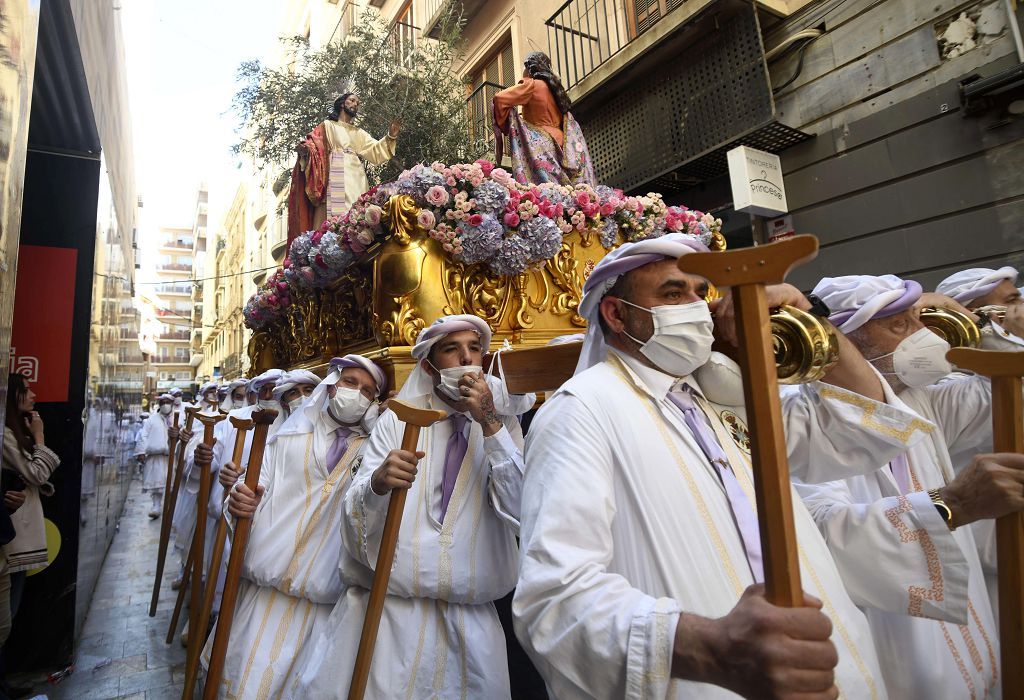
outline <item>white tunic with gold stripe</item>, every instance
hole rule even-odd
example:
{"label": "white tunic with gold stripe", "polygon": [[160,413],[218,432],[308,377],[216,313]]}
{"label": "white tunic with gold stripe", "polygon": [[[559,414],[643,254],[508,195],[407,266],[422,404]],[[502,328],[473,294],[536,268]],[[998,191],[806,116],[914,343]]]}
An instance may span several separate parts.
{"label": "white tunic with gold stripe", "polygon": [[[278,437],[267,449],[259,481],[266,490],[255,514],[244,561],[242,579],[227,652],[219,698],[279,698],[287,679],[293,674],[296,657],[319,621],[326,620],[344,588],[338,576],[344,493],[366,443],[365,435],[351,435],[346,453],[333,471],[324,461],[337,426],[321,413],[312,432]],[[203,654],[204,668],[208,663],[212,633]]]}

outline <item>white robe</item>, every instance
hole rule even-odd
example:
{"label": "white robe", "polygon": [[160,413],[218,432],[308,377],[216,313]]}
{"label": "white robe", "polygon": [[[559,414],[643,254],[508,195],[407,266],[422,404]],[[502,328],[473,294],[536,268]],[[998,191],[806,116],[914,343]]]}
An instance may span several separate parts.
{"label": "white robe", "polygon": [[[426,452],[408,495],[366,693],[366,698],[506,698],[510,696],[505,640],[493,603],[512,590],[516,579],[518,521],[522,479],[521,430],[515,417],[502,416],[505,428],[485,439],[478,423],[467,421],[469,445],[443,522],[439,522],[444,458],[452,422],[445,420],[421,431],[417,449]],[[400,447],[404,427],[391,412],[385,412],[374,427],[362,465],[346,495],[343,528],[344,551],[341,574],[348,588],[318,635],[310,641],[296,666],[298,673],[286,696],[301,699],[343,697],[347,696],[390,496],[378,496],[370,489],[370,477],[391,450]],[[411,400],[415,405],[448,410],[445,404],[432,395]]]}
{"label": "white robe", "polygon": [[[317,225],[330,216],[343,216],[364,192],[370,189],[362,159],[373,165],[383,165],[395,155],[396,140],[387,135],[378,140],[373,139],[366,131],[352,124],[341,121],[327,120],[322,122],[328,152],[324,154],[326,161],[324,165],[326,169],[324,201],[317,206],[313,223]],[[333,189],[331,183],[331,173],[332,157],[344,171],[344,202],[338,202],[338,209],[334,210],[330,204],[332,189],[337,190],[337,184]],[[303,166],[308,176],[308,158],[302,158]]]}
{"label": "white robe", "polygon": [[958,380],[901,392],[898,399],[934,426],[925,440],[910,447],[906,455],[911,472],[910,493],[902,494],[887,462],[873,473],[818,485],[798,485],[799,492],[828,543],[851,597],[865,611],[875,641],[886,683],[892,697],[962,698],[998,696],[998,635],[975,542],[970,527],[950,532],[926,492],[944,485],[954,478],[949,452],[968,450],[991,438],[991,398],[989,383],[981,377],[962,377]]}
{"label": "white robe", "polygon": [[[723,688],[671,679],[670,672],[675,630],[681,611],[713,618],[727,614],[754,580],[721,482],[667,393],[676,379],[611,351],[608,359],[574,377],[549,399],[536,416],[528,434],[522,520],[520,573],[513,605],[517,635],[544,678],[553,698],[633,698],[736,697]],[[834,626],[832,640],[840,654],[835,683],[848,698],[885,698],[886,694],[866,620],[847,595],[820,533],[794,492],[794,514],[803,589],[821,599]],[[786,422],[789,450],[856,470],[869,467],[838,448],[849,444],[851,431],[857,431],[866,456],[875,451],[898,453],[905,444],[885,430],[860,430],[864,410],[819,397],[801,408],[800,420]],[[743,407],[725,407],[697,398],[751,502],[755,503],[749,453],[741,444],[747,439]],[[872,409],[885,414],[884,427],[900,424],[899,412],[872,401]],[[691,376],[685,380],[700,391],[699,383]]]}
{"label": "white robe", "polygon": [[[259,482],[266,489],[255,514],[245,555],[241,582],[218,696],[233,699],[279,697],[287,680],[292,677],[298,655],[314,629],[329,616],[343,589],[338,570],[342,547],[343,497],[366,442],[365,435],[351,435],[345,455],[332,471],[324,462],[337,426],[321,414],[312,432],[279,437],[266,451]],[[211,634],[202,658],[207,668],[213,638]]]}
{"label": "white robe", "polygon": [[143,425],[136,442],[135,453],[146,456],[143,474],[143,491],[163,491],[166,485],[166,481],[168,454],[168,436],[169,418],[156,413],[150,416]]}

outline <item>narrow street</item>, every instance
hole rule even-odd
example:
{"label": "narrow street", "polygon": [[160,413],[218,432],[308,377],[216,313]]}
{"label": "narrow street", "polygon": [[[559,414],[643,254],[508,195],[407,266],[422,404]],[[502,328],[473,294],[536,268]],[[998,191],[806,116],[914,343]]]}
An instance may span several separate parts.
{"label": "narrow street", "polygon": [[82,635],[76,646],[75,672],[55,686],[43,683],[36,686],[36,693],[45,695],[52,700],[103,700],[111,698],[130,698],[134,700],[160,700],[180,698],[184,674],[185,651],[176,640],[169,646],[164,641],[176,594],[170,589],[171,571],[166,572],[157,614],[153,619],[148,616],[160,528],[159,521],[147,518],[149,499],[141,494],[141,481],[135,478],[132,482],[120,524],[104,563],[88,613]]}

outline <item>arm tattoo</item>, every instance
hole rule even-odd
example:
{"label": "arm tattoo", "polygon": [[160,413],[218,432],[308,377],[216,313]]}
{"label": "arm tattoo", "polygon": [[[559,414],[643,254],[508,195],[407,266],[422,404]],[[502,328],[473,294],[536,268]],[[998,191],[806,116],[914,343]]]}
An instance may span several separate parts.
{"label": "arm tattoo", "polygon": [[496,412],[492,397],[488,396],[481,401],[481,406],[485,423],[490,424],[497,424],[501,422]]}

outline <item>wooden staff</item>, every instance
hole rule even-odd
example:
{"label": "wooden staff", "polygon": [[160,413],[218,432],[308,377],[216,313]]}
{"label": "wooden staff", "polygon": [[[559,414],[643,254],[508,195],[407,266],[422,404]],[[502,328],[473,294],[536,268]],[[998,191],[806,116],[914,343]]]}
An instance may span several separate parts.
{"label": "wooden staff", "polygon": [[[998,518],[996,523],[1000,640],[1003,698],[1024,698],[1024,514],[1017,512]],[[1024,409],[1022,405],[1022,377],[1024,373],[1024,353],[987,351],[978,349],[956,348],[947,353],[947,358],[956,366],[991,378],[992,390],[993,444],[995,452],[1016,453],[1024,452]]]}
{"label": "wooden staff", "polygon": [[181,584],[177,593],[176,599],[165,640],[165,644],[171,644],[174,639],[186,595],[190,588],[191,577],[195,543],[194,539],[190,542],[190,546],[184,564]]}
{"label": "wooden staff", "polygon": [[[222,511],[211,554],[201,611],[199,616],[198,629],[205,630],[209,623],[216,592],[216,582],[222,561],[227,535],[227,521]],[[182,700],[192,699],[194,686],[197,679],[200,655],[205,641],[205,634],[201,636],[190,634],[186,665],[186,673]],[[230,421],[236,432],[231,462],[236,465],[241,464],[246,434],[255,424],[252,420],[230,417]]]}
{"label": "wooden staff", "polygon": [[[408,489],[391,489],[384,528],[362,631],[348,696],[349,700],[362,700],[365,692],[393,561]],[[402,451],[415,452],[420,430],[446,418],[447,414],[443,411],[417,408],[392,398],[387,406],[405,425],[401,447]]]}
{"label": "wooden staff", "polygon": [[782,283],[791,268],[816,257],[818,242],[814,236],[802,235],[772,244],[726,252],[692,253],[679,257],[678,266],[684,272],[703,276],[718,286],[731,288],[735,310],[746,410],[751,438],[751,455],[764,565],[767,600],[777,606],[794,607],[801,606],[803,600],[792,504],[790,479],[779,397],[776,367],[770,332],[770,316],[766,301],[765,284]]}
{"label": "wooden staff", "polygon": [[[200,469],[199,479],[200,485],[197,497],[196,519],[193,534],[192,581],[189,608],[189,638],[196,637],[204,638],[207,630],[199,628],[199,619],[202,606],[203,592],[203,574],[205,555],[205,544],[207,512],[209,506],[211,483],[210,464],[195,464],[194,467]],[[216,412],[211,415],[201,413],[196,415],[204,427],[203,443],[212,449],[214,442],[214,431],[216,424],[225,419],[226,415]]]}
{"label": "wooden staff", "polygon": [[[222,598],[220,615],[216,627],[209,665],[203,693],[203,700],[215,700],[223,673],[223,667],[234,614],[245,551],[252,524],[252,518],[239,518],[236,524],[230,555],[229,556]],[[247,488],[255,493],[257,489],[269,427],[277,417],[277,411],[270,409],[264,409],[253,413],[255,428],[244,482]]]}
{"label": "wooden staff", "polygon": [[[172,521],[184,466],[185,441],[181,440],[179,435],[178,442],[177,464],[173,484],[170,477],[170,465],[174,457],[174,448],[170,448],[167,488],[164,493],[163,513],[161,523],[161,529],[155,578],[149,611],[149,617],[155,616],[162,581]],[[190,432],[192,428],[197,409],[190,407],[185,409],[186,417],[185,430]],[[174,423],[177,428],[179,415],[175,413]]]}

